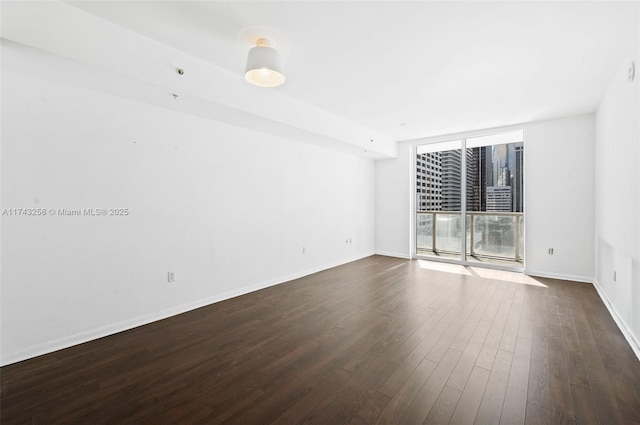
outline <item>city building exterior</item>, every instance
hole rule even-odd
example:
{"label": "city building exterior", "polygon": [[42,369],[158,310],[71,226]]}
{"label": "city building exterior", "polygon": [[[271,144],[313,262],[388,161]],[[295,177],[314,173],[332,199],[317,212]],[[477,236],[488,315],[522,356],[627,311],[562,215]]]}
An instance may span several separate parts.
{"label": "city building exterior", "polygon": [[512,207],[511,200],[511,186],[487,186],[487,211],[494,212],[510,212]]}
{"label": "city building exterior", "polygon": [[491,146],[484,146],[472,149],[472,164],[471,168],[472,174],[472,200],[472,211],[486,211],[486,189],[493,180],[492,153]]}
{"label": "city building exterior", "polygon": [[[466,149],[466,210],[484,212],[523,212],[523,144],[521,143],[501,144]],[[443,151],[417,154],[416,163],[416,210],[421,211],[460,211],[462,206],[461,190],[462,174],[461,148]]]}
{"label": "city building exterior", "polygon": [[422,211],[437,211],[442,210],[442,169],[440,152],[430,153],[418,154],[416,161],[417,166],[416,175],[416,209]]}
{"label": "city building exterior", "polygon": [[523,165],[524,167],[523,159],[524,151],[522,143],[515,145],[515,163],[513,168],[512,183],[512,212],[524,212],[523,203],[524,198],[523,189]]}

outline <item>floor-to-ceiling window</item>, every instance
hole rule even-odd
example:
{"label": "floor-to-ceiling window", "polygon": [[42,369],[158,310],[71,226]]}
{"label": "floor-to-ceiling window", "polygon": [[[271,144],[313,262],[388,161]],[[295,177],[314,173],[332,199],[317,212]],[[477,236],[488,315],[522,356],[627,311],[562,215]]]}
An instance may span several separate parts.
{"label": "floor-to-ceiling window", "polygon": [[504,133],[417,146],[415,167],[416,255],[433,258],[491,265],[509,268],[522,268],[524,261],[524,204],[523,199],[524,154],[523,131]]}

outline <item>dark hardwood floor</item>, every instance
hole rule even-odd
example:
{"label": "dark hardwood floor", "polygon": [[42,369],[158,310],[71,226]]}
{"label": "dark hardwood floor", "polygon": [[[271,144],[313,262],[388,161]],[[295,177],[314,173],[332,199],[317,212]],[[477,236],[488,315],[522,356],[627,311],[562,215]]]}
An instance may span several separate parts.
{"label": "dark hardwood floor", "polygon": [[441,266],[464,274],[425,269],[423,262],[375,256],[95,341],[1,368],[1,424],[291,424],[302,423],[325,424],[640,424],[640,364],[591,285],[550,279],[530,280],[534,285],[508,281],[510,273],[475,270],[458,266]]}

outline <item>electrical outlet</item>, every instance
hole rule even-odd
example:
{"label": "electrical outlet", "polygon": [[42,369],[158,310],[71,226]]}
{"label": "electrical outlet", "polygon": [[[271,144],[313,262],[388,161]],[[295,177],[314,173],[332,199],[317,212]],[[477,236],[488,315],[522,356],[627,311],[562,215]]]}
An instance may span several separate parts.
{"label": "electrical outlet", "polygon": [[548,254],[551,255],[555,254],[554,253],[554,248],[549,248],[548,250]]}
{"label": "electrical outlet", "polygon": [[170,271],[167,275],[168,282],[175,282],[175,272]]}

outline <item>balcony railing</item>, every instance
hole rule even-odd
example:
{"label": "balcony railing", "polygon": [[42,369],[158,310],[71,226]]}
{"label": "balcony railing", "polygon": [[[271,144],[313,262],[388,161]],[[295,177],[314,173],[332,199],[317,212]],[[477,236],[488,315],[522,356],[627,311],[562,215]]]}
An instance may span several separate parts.
{"label": "balcony railing", "polygon": [[506,212],[466,212],[466,227],[464,231],[460,212],[426,211],[418,211],[416,223],[417,253],[449,254],[460,255],[461,243],[461,235],[466,234],[466,254],[471,257],[522,262],[524,255],[523,233],[524,229],[524,213]]}

